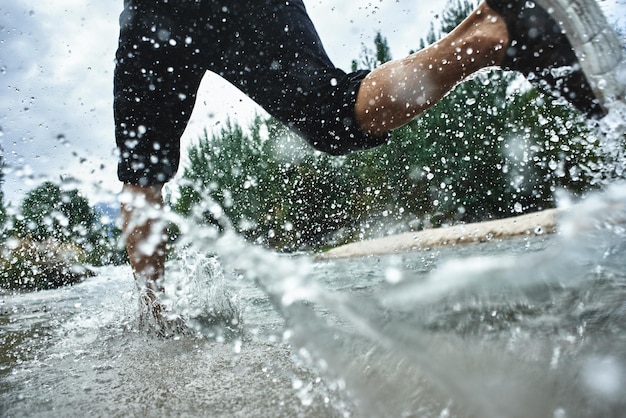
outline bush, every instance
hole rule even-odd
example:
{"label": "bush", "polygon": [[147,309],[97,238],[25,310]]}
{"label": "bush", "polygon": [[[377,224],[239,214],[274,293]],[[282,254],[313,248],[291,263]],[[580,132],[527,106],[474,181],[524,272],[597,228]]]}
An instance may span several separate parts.
{"label": "bush", "polygon": [[117,227],[102,222],[103,214],[91,206],[88,200],[75,189],[69,190],[50,181],[46,181],[28,193],[20,207],[19,213],[9,219],[10,227],[6,234],[19,238],[39,242],[46,242],[50,240],[66,243],[76,246],[84,254],[83,261],[89,264],[98,266],[106,264],[119,264],[126,261],[125,254],[117,245],[121,232]]}
{"label": "bush", "polygon": [[56,288],[61,286],[74,284],[94,275],[92,271],[82,266],[84,252],[74,245],[51,239],[39,242],[27,238],[23,239],[8,239],[0,255],[0,287],[13,290],[42,290]]}

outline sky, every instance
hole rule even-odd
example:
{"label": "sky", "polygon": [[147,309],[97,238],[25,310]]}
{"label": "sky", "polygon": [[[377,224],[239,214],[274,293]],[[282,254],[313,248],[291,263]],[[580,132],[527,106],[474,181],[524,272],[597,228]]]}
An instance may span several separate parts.
{"label": "sky", "polygon": [[[112,107],[112,81],[118,32],[118,18],[123,6],[123,0],[56,0],[52,2],[37,0],[6,0],[0,5],[0,140],[4,153],[5,166],[4,183],[5,203],[16,207],[27,192],[46,180],[65,183],[80,189],[91,201],[113,200],[122,187],[117,180]],[[399,58],[419,46],[419,40],[425,36],[433,20],[445,5],[445,0],[305,0],[306,6],[330,57],[338,67],[348,70],[353,59],[358,57],[363,44],[371,48],[374,35],[379,31],[387,38],[394,58]],[[189,125],[182,139],[183,149],[195,141],[204,129],[212,130],[229,117],[245,126],[261,109],[245,96],[216,76],[208,73],[201,85],[196,106]],[[609,18],[618,21],[624,28],[625,0],[604,0],[600,3],[608,12]]]}

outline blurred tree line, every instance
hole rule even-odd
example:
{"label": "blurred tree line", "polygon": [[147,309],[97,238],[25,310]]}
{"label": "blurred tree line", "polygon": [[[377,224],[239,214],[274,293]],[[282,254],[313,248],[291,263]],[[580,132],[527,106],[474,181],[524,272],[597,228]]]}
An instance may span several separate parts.
{"label": "blurred tree line", "polygon": [[[516,74],[490,69],[478,73],[458,86],[438,104],[406,126],[395,131],[389,144],[372,150],[353,153],[344,157],[332,157],[315,151],[273,119],[258,117],[245,128],[231,121],[214,133],[206,132],[189,151],[179,198],[173,208],[184,215],[194,214],[207,222],[223,226],[227,223],[219,211],[212,210],[218,203],[232,227],[252,241],[283,251],[314,250],[359,239],[447,224],[500,218],[549,208],[555,205],[554,194],[557,189],[564,189],[577,196],[594,187],[593,175],[588,168],[597,161],[597,142],[578,113],[552,96],[531,87]],[[424,47],[454,28],[474,7],[461,0],[450,3],[441,16],[438,30],[433,26],[420,45]],[[353,68],[372,68],[392,59],[386,39],[379,32],[374,40],[374,50],[364,47],[360,57],[353,61]]]}

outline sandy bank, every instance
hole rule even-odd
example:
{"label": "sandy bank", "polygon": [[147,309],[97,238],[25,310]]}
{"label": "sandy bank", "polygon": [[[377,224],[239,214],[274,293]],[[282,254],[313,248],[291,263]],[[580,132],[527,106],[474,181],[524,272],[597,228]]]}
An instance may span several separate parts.
{"label": "sandy bank", "polygon": [[318,256],[322,259],[356,257],[371,255],[378,255],[407,252],[420,249],[450,245],[459,245],[489,241],[489,240],[550,233],[555,232],[560,211],[556,209],[550,209],[544,211],[498,220],[431,229],[415,232],[411,232],[348,244],[332,249]]}

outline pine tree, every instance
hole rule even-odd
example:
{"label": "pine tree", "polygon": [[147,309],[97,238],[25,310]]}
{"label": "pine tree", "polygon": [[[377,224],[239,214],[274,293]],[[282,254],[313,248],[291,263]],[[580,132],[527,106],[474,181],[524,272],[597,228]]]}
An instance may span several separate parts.
{"label": "pine tree", "polygon": [[359,58],[352,61],[351,68],[353,72],[362,69],[366,69],[371,70],[384,63],[392,60],[391,52],[386,38],[378,31],[374,39],[374,48],[373,50],[362,44],[362,50]]}

